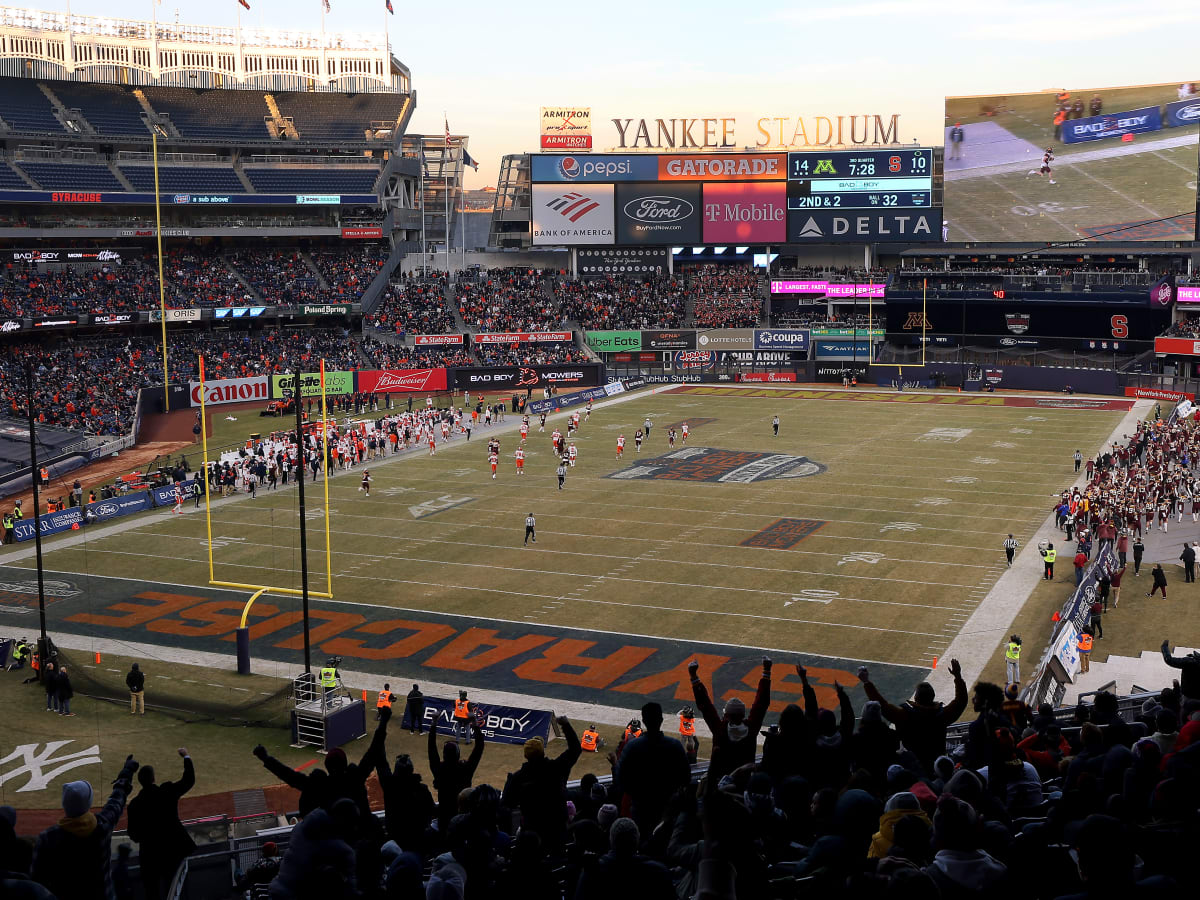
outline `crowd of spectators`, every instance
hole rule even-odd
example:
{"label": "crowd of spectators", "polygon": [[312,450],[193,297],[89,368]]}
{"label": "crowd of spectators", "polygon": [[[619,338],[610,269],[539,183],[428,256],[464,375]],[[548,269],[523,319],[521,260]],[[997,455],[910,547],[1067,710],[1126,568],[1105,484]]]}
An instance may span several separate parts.
{"label": "crowd of spectators", "polygon": [[[865,311],[856,316],[850,311],[835,311],[830,313],[822,303],[809,308],[801,307],[772,314],[773,324],[783,327],[816,328],[866,328],[871,320]],[[880,327],[878,320],[875,327]]]}
{"label": "crowd of spectators", "polygon": [[373,368],[382,369],[414,369],[468,366],[476,365],[476,361],[469,351],[460,346],[411,347],[389,344],[365,339],[360,348],[360,353]]}
{"label": "crowd of spectators", "polygon": [[321,248],[312,250],[310,255],[317,269],[328,285],[329,293],[321,302],[353,303],[357,301],[378,274],[390,254],[390,247],[384,243],[365,243],[345,248],[329,249]]}
{"label": "crowd of spectators", "polygon": [[575,280],[559,280],[554,283],[553,292],[565,319],[577,321],[586,330],[659,329],[683,326],[688,295],[684,279],[675,275],[661,275],[642,279],[620,276]]}
{"label": "crowd of spectators", "polygon": [[460,278],[456,283],[455,303],[467,327],[479,332],[533,332],[561,329],[562,319],[551,297],[551,287],[554,274],[547,271],[521,268],[505,268],[482,271],[476,278]]}
{"label": "crowd of spectators", "polygon": [[715,328],[730,328],[753,327],[759,324],[762,313],[763,301],[759,294],[760,284],[758,271],[750,267],[714,265],[703,265],[688,270],[687,274],[695,297],[694,320],[696,327]]}
{"label": "crowd of spectators", "polygon": [[265,305],[295,305],[306,303],[338,302],[321,289],[315,272],[298,249],[259,248],[233,250],[228,255],[229,262],[255,290]]}
{"label": "crowd of spectators", "polygon": [[[214,250],[185,247],[167,250],[164,260],[165,287],[168,306],[180,308],[203,307],[225,307],[254,304],[254,298]],[[157,307],[157,294],[150,303],[139,308]]]}
{"label": "crowd of spectators", "polygon": [[104,313],[134,311],[158,305],[158,282],[156,268],[133,261],[84,267],[64,266],[40,266],[31,264],[8,262],[0,274],[0,315],[11,318],[55,316],[72,313]]}
{"label": "crowd of spectators", "polygon": [[[1012,689],[982,681],[969,691],[957,660],[949,661],[954,696],[939,698],[930,684],[921,682],[910,699],[884,696],[865,666],[857,672],[864,700],[856,711],[847,684],[811,682],[803,665],[793,667],[801,702],[772,704],[777,669],[765,658],[754,694],[713,702],[697,662],[689,662],[691,700],[712,736],[706,770],[695,784],[684,745],[664,731],[663,707],[648,701],[610,756],[611,784],[588,773],[573,785],[570,775],[586,746],[567,717],[557,719],[561,750],[535,736],[524,743],[523,762],[497,787],[475,778],[486,751],[482,727],[472,722],[466,750],[435,723],[426,738],[431,783],[426,783],[407,754],[390,759],[386,747],[393,710],[384,708],[362,757],[335,748],[312,770],[295,770],[258,745],[252,751],[269,774],[298,791],[299,820],[286,837],[286,851],[264,845],[263,858],[238,876],[239,888],[266,884],[272,900],[413,900],[520,897],[542,900],[663,900],[780,900],[805,896],[1006,900],[1018,894],[1031,900],[1176,897],[1194,877],[1191,857],[1200,829],[1200,654],[1174,661],[1181,679],[1123,718],[1116,696],[1101,691],[1066,724],[1047,704],[1031,710]],[[113,897],[108,887],[129,877],[124,861],[111,862],[110,840],[139,766],[130,756],[102,810],[92,814],[92,785],[78,780],[63,787],[63,819],[28,844],[18,839],[19,815],[0,816],[1,880],[12,896],[39,897],[29,879],[69,896]],[[150,800],[131,812],[130,829],[158,826],[141,845],[141,870],[160,878],[195,850],[179,836],[177,803],[195,780],[186,749],[183,778],[157,787],[154,775],[138,778]],[[366,782],[377,775],[384,815],[373,814]],[[949,731],[970,705],[966,728]],[[769,711],[783,706],[765,731]]]}
{"label": "crowd of spectators", "polygon": [[1172,337],[1179,337],[1195,339],[1200,339],[1200,316],[1189,315],[1171,324],[1163,334],[1163,336]]}
{"label": "crowd of spectators", "polygon": [[397,282],[393,282],[367,320],[376,330],[389,332],[402,336],[406,334],[444,334],[455,333],[458,329],[454,317],[445,302],[446,278],[441,276],[430,278],[409,277]]}
{"label": "crowd of spectators", "polygon": [[570,342],[550,343],[520,343],[504,345],[475,345],[475,352],[481,363],[488,366],[515,365],[552,365],[588,361],[588,355]]}

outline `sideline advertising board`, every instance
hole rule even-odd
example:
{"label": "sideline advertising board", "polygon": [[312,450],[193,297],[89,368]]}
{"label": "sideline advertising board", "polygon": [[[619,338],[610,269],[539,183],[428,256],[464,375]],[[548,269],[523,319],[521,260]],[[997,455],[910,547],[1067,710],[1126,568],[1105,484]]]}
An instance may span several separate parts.
{"label": "sideline advertising board", "polygon": [[502,391],[541,388],[549,385],[591,387],[601,384],[604,366],[596,363],[583,363],[579,364],[460,368],[455,370],[455,386],[461,389],[469,389],[473,391]]}
{"label": "sideline advertising board", "polygon": [[642,331],[609,331],[589,331],[584,334],[585,341],[588,347],[597,353],[606,352],[631,351],[640,350],[642,345]]}
{"label": "sideline advertising board", "polygon": [[358,372],[358,393],[379,393],[426,391],[446,391],[448,383],[446,368],[430,368],[426,369],[375,370]]}
{"label": "sideline advertising board", "polygon": [[[207,380],[203,383],[204,391],[204,406],[214,406],[247,402],[266,401],[271,399],[270,385],[268,375],[248,378]],[[190,406],[201,407],[201,382],[189,381]]]}
{"label": "sideline advertising board", "polygon": [[[354,381],[355,373],[351,371],[326,371],[325,376],[325,394],[330,397],[350,394],[354,392]],[[295,387],[296,376],[292,375],[272,375],[271,380],[271,399],[282,399],[291,395]],[[320,373],[303,373],[300,377],[301,382],[300,389],[302,397],[320,397],[322,392]]]}

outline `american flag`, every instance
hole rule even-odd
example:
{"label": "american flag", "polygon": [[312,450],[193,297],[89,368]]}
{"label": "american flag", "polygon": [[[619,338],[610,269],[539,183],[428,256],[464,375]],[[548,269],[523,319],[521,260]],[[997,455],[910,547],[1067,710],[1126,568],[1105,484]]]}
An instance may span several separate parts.
{"label": "american flag", "polygon": [[387,10],[390,14],[394,15],[394,9],[391,0],[385,0],[385,6]]}
{"label": "american flag", "polygon": [[238,0],[240,5],[247,10],[250,10],[250,3],[246,0]]}
{"label": "american flag", "polygon": [[448,147],[451,141],[451,135],[450,130],[448,124],[448,119],[444,117],[445,129],[445,140]]}

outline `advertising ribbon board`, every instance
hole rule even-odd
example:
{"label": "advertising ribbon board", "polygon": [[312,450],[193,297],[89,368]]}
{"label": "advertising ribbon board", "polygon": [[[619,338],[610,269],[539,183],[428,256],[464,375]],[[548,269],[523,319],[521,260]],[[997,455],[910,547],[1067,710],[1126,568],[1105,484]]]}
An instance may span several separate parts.
{"label": "advertising ribbon board", "polygon": [[[98,521],[104,521],[147,510],[152,508],[151,491],[140,491],[135,493],[116,496],[106,500],[96,501],[85,506],[85,518],[87,522]],[[174,491],[173,487],[156,489],[156,491],[170,491],[170,504],[174,503]],[[157,505],[165,505],[168,501],[164,499]]]}
{"label": "advertising ribbon board", "polygon": [[[539,736],[545,743],[548,739],[552,715],[550,711],[528,709],[496,705],[473,704],[472,708],[479,709],[483,716],[481,728],[485,741],[518,745],[524,745],[527,740]],[[453,714],[454,704],[452,700],[426,696],[424,700],[424,724],[427,729],[435,724],[448,734],[454,726]],[[403,726],[408,725],[408,713],[406,708]]]}
{"label": "advertising ribbon board", "polygon": [[641,331],[641,350],[680,350],[695,349],[697,345],[697,336],[695,330],[687,330],[665,331]]}
{"label": "advertising ribbon board", "polygon": [[[338,396],[354,393],[354,372],[348,371],[325,372],[325,393],[329,396]],[[271,399],[282,399],[291,394],[295,387],[295,375],[272,375],[271,380]],[[300,376],[301,381],[300,390],[302,397],[319,397],[321,393],[320,373],[305,373]]]}
{"label": "advertising ribbon board", "polygon": [[362,393],[379,393],[425,391],[445,391],[447,387],[447,370],[443,368],[425,369],[381,370],[363,371],[358,372],[358,391]]}
{"label": "advertising ribbon board", "polygon": [[1079,119],[1068,119],[1062,123],[1062,141],[1069,144],[1157,131],[1163,127],[1161,109],[1155,106],[1141,108]]}
{"label": "advertising ribbon board", "polygon": [[[43,536],[55,534],[70,529],[75,525],[81,523],[83,519],[81,511],[77,506],[63,511],[40,516],[41,532]],[[35,520],[32,516],[16,522],[14,526],[14,536],[16,541],[20,542],[31,540],[35,537]]]}
{"label": "advertising ribbon board", "polygon": [[475,391],[502,391],[540,388],[551,384],[589,387],[601,384],[604,366],[593,363],[578,364],[496,367],[459,368],[455,370],[455,384],[457,388]]}
{"label": "advertising ribbon board", "polygon": [[483,333],[475,334],[472,338],[472,344],[485,345],[523,343],[543,343],[568,342],[573,340],[573,332],[568,331],[564,332],[512,333]]}
{"label": "advertising ribbon board", "polygon": [[638,331],[589,331],[584,334],[586,345],[596,352],[611,352],[640,350],[642,346],[642,333]]}
{"label": "advertising ribbon board", "polygon": [[419,347],[426,346],[456,346],[460,347],[464,345],[464,334],[445,334],[443,335],[414,335],[414,344]]}
{"label": "advertising ribbon board", "polygon": [[[205,392],[204,403],[208,406],[247,402],[266,401],[271,399],[269,382],[267,375],[248,378],[207,380],[204,384]],[[201,383],[197,381],[189,381],[190,406],[201,407]]]}

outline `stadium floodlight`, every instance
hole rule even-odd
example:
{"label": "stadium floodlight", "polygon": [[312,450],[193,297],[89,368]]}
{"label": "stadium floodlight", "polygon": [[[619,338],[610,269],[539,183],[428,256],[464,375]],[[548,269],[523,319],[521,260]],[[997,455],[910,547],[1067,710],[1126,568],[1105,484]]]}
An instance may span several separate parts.
{"label": "stadium floodlight", "polygon": [[749,251],[750,247],[748,246],[738,246],[735,251],[737,255],[742,255]]}
{"label": "stadium floodlight", "polygon": [[692,252],[694,256],[698,256],[703,254],[706,248],[707,247],[702,246],[696,247],[692,247]]}
{"label": "stadium floodlight", "polygon": [[682,247],[672,247],[671,250],[672,256],[677,256],[681,255],[686,248]]}
{"label": "stadium floodlight", "polygon": [[717,246],[713,248],[714,254],[719,255],[724,253],[728,248],[725,246]]}

